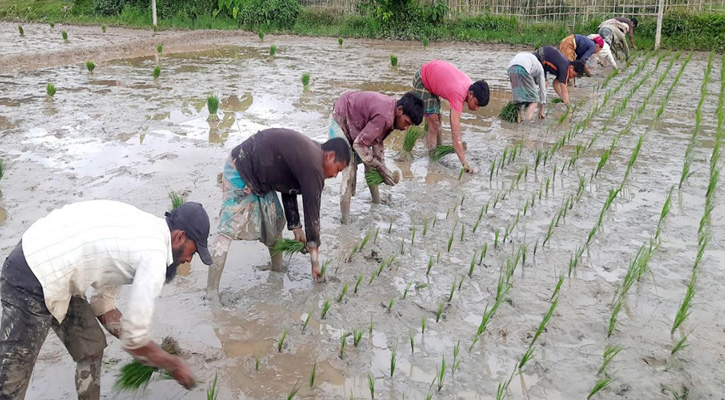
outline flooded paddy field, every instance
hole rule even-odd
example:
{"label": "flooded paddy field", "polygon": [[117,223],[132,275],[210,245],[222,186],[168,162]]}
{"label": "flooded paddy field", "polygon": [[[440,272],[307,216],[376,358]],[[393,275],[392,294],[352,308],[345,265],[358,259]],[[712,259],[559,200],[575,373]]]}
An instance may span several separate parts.
{"label": "flooded paddy field", "polygon": [[[17,38],[17,25],[0,24],[0,40],[14,62],[0,64],[0,152],[7,168],[0,184],[0,255],[6,256],[32,222],[65,203],[99,198],[120,200],[161,216],[169,206],[168,192],[173,190],[205,205],[215,228],[221,197],[216,177],[232,148],[262,128],[286,127],[323,141],[334,101],[344,90],[373,90],[398,97],[411,88],[413,76],[425,61],[447,59],[474,79],[485,78],[492,88],[491,104],[475,113],[463,112],[462,130],[468,157],[479,173],[460,176],[455,154],[432,163],[420,139],[411,162],[395,162],[405,134],[396,131],[386,142],[389,168],[402,171],[401,184],[381,189],[384,204],[372,205],[360,173],[349,226],[339,224],[340,178],[327,181],[322,200],[322,260],[329,260],[327,283],[312,282],[308,258],[293,255],[284,274],[269,272],[267,250],[257,242],[234,243],[221,282],[222,307],[213,307],[204,297],[207,269],[195,258],[190,271],[167,286],[155,309],[155,337],[175,336],[202,384],[189,393],[172,381],[153,382],[144,394],[116,394],[111,387],[121,365],[129,360],[117,340],[109,339],[102,384],[103,398],[200,399],[217,372],[222,399],[279,399],[299,385],[298,399],[372,398],[368,383],[373,380],[375,399],[496,399],[499,388],[511,399],[584,399],[598,382],[612,381],[592,398],[620,399],[721,398],[725,357],[725,305],[720,298],[725,281],[722,191],[717,185],[702,235],[709,238],[699,263],[689,317],[670,334],[700,249],[699,231],[706,204],[721,88],[722,56],[715,55],[701,108],[701,127],[690,147],[709,54],[641,53],[601,88],[610,70],[597,70],[594,78],[579,79],[570,92],[575,111],[567,116],[563,104],[550,104],[545,121],[518,125],[502,122],[496,116],[511,96],[505,67],[519,48],[458,43],[434,43],[427,49],[414,42],[346,40],[341,48],[335,38],[265,37],[264,43],[250,34],[202,32],[164,32],[153,38],[148,32],[109,28],[113,41],[84,26],[63,46],[58,28],[25,25],[25,39]],[[52,333],[44,345],[28,393],[28,399],[74,398],[73,361]],[[207,122],[206,97],[214,92],[220,96],[219,122]],[[53,101],[46,101],[45,86],[52,81],[58,89]],[[630,265],[641,266],[647,255],[638,279],[628,280]],[[90,53],[98,66],[91,75],[83,64]],[[304,91],[300,78],[305,71],[311,75],[310,91]],[[690,158],[690,175],[679,188],[684,163]],[[620,350],[603,369],[606,348]],[[157,61],[163,70],[158,80],[151,76]],[[389,54],[398,55],[398,68],[390,68]],[[155,54],[157,41],[165,44],[160,59]],[[670,355],[685,335],[687,346]],[[279,46],[274,59],[267,54],[271,44]],[[448,108],[444,106],[444,132],[448,133]],[[332,304],[324,319],[320,316],[326,300]],[[672,187],[668,213],[661,213]],[[287,335],[280,352],[277,344],[286,329]],[[355,347],[353,331],[363,332]],[[551,309],[546,327],[536,332]],[[309,383],[313,368],[316,372],[314,388]],[[368,234],[366,246],[353,253]],[[348,293],[337,301],[346,283]],[[391,377],[393,352],[397,363]]]}

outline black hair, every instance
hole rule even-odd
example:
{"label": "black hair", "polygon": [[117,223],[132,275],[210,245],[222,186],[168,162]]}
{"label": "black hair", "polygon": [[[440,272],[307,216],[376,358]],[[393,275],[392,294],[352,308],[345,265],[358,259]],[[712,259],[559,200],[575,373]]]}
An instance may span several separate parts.
{"label": "black hair", "polygon": [[469,91],[472,91],[477,100],[480,107],[485,107],[489,103],[490,93],[488,85],[484,80],[479,80],[471,85],[469,88]]}
{"label": "black hair", "polygon": [[584,75],[586,71],[585,64],[580,60],[574,60],[576,61],[572,61],[570,65],[572,65],[574,69],[575,72],[580,76]]}
{"label": "black hair", "polygon": [[424,113],[424,102],[418,95],[411,91],[402,96],[397,102],[397,106],[402,108],[403,114],[409,116],[414,126],[415,125],[418,125],[422,122]]}
{"label": "black hair", "polygon": [[349,165],[351,157],[351,153],[350,148],[347,141],[340,137],[336,137],[329,140],[322,144],[323,151],[331,151],[335,153],[335,162],[343,162],[347,165]]}
{"label": "black hair", "polygon": [[638,21],[636,17],[632,17],[631,19],[633,26],[633,27],[637,27],[638,25]]}

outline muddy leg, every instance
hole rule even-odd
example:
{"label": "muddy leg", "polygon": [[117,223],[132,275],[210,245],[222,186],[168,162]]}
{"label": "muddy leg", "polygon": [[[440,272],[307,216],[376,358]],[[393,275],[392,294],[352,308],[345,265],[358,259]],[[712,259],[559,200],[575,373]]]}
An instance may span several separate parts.
{"label": "muddy leg", "polygon": [[[379,190],[378,186],[368,186],[371,194],[373,204],[380,204],[380,197]],[[369,172],[369,167],[365,164],[365,173]]]}
{"label": "muddy leg", "polygon": [[428,124],[428,134],[426,140],[426,145],[431,155],[436,146],[442,143],[440,128],[440,120],[438,114],[432,114],[425,117]]}
{"label": "muddy leg", "polygon": [[538,106],[538,103],[534,102],[530,103],[526,109],[525,117],[525,121],[528,121],[532,119],[535,112]]}
{"label": "muddy leg", "polygon": [[103,353],[102,350],[100,353],[87,357],[78,361],[77,364],[75,378],[76,387],[79,400],[96,400],[100,399],[100,375],[102,363]]}
{"label": "muddy leg", "polygon": [[227,256],[232,240],[231,238],[223,234],[218,233],[212,238],[210,248],[213,262],[208,271],[207,290],[207,294],[209,295],[213,293],[216,294],[219,288],[220,280],[225,264]]}
{"label": "muddy leg", "polygon": [[342,224],[349,224],[350,220],[350,206],[351,198],[354,193],[354,186],[356,179],[356,174],[357,166],[353,161],[349,166],[344,169],[342,173],[341,194],[340,207],[341,205],[341,218]]}

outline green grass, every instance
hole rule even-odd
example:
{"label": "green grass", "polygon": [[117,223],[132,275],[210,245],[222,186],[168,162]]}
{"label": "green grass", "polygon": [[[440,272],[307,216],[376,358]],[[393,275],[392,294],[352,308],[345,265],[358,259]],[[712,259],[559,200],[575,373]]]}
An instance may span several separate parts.
{"label": "green grass", "polygon": [[173,210],[185,203],[185,199],[183,197],[180,193],[173,191],[168,192],[168,196],[171,201],[171,210]]}
{"label": "green grass", "polygon": [[455,151],[452,145],[443,145],[435,148],[432,157],[433,161],[437,161],[439,160],[446,155],[454,153]]}
{"label": "green grass", "polygon": [[271,248],[273,254],[283,254],[291,257],[293,254],[298,253],[304,250],[305,244],[296,240],[281,238],[279,238]]}
{"label": "green grass", "polygon": [[518,106],[511,101],[504,106],[498,116],[501,120],[513,123],[518,123]]}
{"label": "green grass", "polygon": [[56,92],[56,88],[53,83],[49,82],[46,87],[46,93],[49,99],[52,99]]}
{"label": "green grass", "polygon": [[217,400],[219,394],[217,390],[218,376],[217,372],[215,374],[214,379],[209,387],[207,387],[206,396],[207,400]]}
{"label": "green grass", "polygon": [[161,71],[161,67],[158,65],[154,67],[153,74],[154,79],[158,79],[160,77]]}
{"label": "green grass", "polygon": [[390,56],[390,62],[392,67],[397,67],[398,61],[398,59],[396,55],[392,54]]}
{"label": "green grass", "polygon": [[270,57],[274,57],[276,54],[277,50],[277,46],[275,45],[271,45],[269,51],[269,55]]}

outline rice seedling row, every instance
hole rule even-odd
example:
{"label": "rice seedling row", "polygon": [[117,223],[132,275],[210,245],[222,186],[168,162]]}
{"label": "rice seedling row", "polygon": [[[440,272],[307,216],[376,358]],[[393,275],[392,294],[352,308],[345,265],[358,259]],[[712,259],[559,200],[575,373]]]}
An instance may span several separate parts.
{"label": "rice seedling row", "polygon": [[714,52],[711,51],[700,90],[701,94],[695,113],[695,123],[692,135],[689,142],[685,153],[683,166],[679,184],[679,188],[682,188],[682,186],[690,175],[690,167],[694,157],[692,154],[698,135],[702,129],[702,108],[709,89],[707,88],[710,78],[714,56]]}

